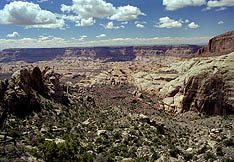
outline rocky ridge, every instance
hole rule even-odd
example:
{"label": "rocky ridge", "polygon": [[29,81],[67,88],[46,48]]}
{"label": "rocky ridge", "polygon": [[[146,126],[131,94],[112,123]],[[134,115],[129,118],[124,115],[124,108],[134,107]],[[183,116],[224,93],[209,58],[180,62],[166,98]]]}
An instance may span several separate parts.
{"label": "rocky ridge", "polygon": [[49,61],[54,59],[61,60],[61,57],[89,57],[95,59],[99,59],[105,61],[130,61],[136,58],[136,56],[144,56],[149,55],[147,56],[158,55],[170,55],[177,56],[188,57],[192,54],[196,53],[200,46],[192,45],[177,45],[173,46],[159,45],[157,46],[140,46],[118,47],[97,47],[75,48],[34,48],[10,49],[6,49],[0,52],[0,62],[7,62],[22,61],[26,62],[31,63],[39,61]]}
{"label": "rocky ridge", "polygon": [[25,68],[17,71],[13,74],[9,80],[4,80],[0,82],[0,88],[1,92],[0,96],[1,106],[1,110],[2,114],[7,113],[8,112],[13,113],[19,117],[23,117],[29,114],[33,111],[40,111],[41,107],[41,102],[43,98],[52,99],[56,102],[66,104],[69,102],[64,92],[63,87],[60,83],[59,78],[60,80],[60,76],[58,73],[54,73],[54,71],[48,67],[42,71],[37,67],[33,68]]}
{"label": "rocky ridge", "polygon": [[208,46],[206,46],[198,50],[198,53],[197,51],[196,56],[211,56],[224,55],[230,53],[234,51],[234,31],[232,31],[215,37],[209,40]]}
{"label": "rocky ridge", "polygon": [[196,111],[203,112],[207,114],[226,114],[233,113],[233,104],[234,90],[233,74],[234,70],[232,65],[234,61],[234,53],[225,56],[201,58],[196,58],[185,61],[172,64],[168,67],[160,69],[160,73],[145,73],[139,72],[134,75],[135,81],[136,86],[143,90],[149,91],[153,91],[160,96],[161,96],[162,100],[161,106],[165,109],[174,112],[183,112],[191,110]]}

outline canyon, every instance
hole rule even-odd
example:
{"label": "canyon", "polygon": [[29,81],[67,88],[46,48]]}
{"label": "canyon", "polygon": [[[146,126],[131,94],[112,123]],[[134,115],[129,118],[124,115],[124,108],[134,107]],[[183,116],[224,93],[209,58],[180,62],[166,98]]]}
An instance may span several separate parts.
{"label": "canyon", "polygon": [[112,161],[120,161],[124,162],[133,161],[179,162],[192,161],[196,162],[203,161],[221,161],[228,162],[234,160],[234,74],[234,69],[233,31],[213,38],[206,47],[188,45],[168,46],[107,47],[78,48],[38,49],[5,49],[0,54],[0,144],[0,161]]}
{"label": "canyon", "polygon": [[107,61],[130,61],[136,58],[136,56],[149,56],[166,55],[179,56],[188,57],[192,54],[196,53],[201,46],[193,45],[158,45],[156,46],[140,46],[118,47],[98,47],[76,48],[32,48],[10,49],[5,49],[0,52],[0,63],[7,62],[18,61],[22,61],[32,63],[39,61],[50,61],[54,59],[58,59],[58,60],[62,57],[89,57],[95,59],[99,59]]}

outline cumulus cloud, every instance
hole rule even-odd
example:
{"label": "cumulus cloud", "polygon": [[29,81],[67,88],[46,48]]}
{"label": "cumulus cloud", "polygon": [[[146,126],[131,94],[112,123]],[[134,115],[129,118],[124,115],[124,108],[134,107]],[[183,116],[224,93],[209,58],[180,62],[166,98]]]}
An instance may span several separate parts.
{"label": "cumulus cloud", "polygon": [[39,3],[47,2],[49,0],[38,0],[38,4]]}
{"label": "cumulus cloud", "polygon": [[211,37],[164,37],[142,38],[123,38],[105,39],[94,41],[81,41],[78,39],[73,39],[67,40],[63,38],[59,37],[56,37],[51,36],[47,37],[32,38],[12,39],[0,39],[0,49],[13,48],[42,48],[63,47],[72,47],[97,46],[105,46],[116,45],[120,46],[131,45],[143,45],[168,44],[197,44],[208,43],[209,38]]}
{"label": "cumulus cloud", "polygon": [[171,19],[168,17],[162,17],[161,19],[160,17],[158,24],[157,22],[157,26],[156,24],[155,27],[160,28],[180,28],[182,27],[182,23],[179,19],[178,21],[176,20]]}
{"label": "cumulus cloud", "polygon": [[102,34],[95,36],[98,38],[102,38],[106,37],[106,34]]}
{"label": "cumulus cloud", "polygon": [[211,0],[213,1],[209,0],[207,3],[207,8],[205,9],[210,10],[211,8],[215,8],[219,7],[220,8],[215,11],[219,11],[227,9],[225,8],[227,7],[234,6],[234,0],[218,0],[220,1],[216,0]]}
{"label": "cumulus cloud", "polygon": [[183,8],[189,6],[200,6],[206,4],[206,0],[163,0],[163,5],[166,6],[166,10],[172,11],[176,10],[180,8]]}
{"label": "cumulus cloud", "polygon": [[125,28],[123,25],[119,26],[115,26],[113,22],[111,22],[113,21],[109,22],[105,25],[103,24],[99,24],[102,26],[106,29],[114,29]]}
{"label": "cumulus cloud", "polygon": [[113,6],[114,5],[103,0],[74,0],[71,2],[73,2],[71,6],[66,5],[62,4],[61,7],[61,11],[69,13],[75,13],[81,19],[98,18],[107,18],[111,20],[123,21],[134,20],[132,19],[137,19],[139,15],[146,15],[140,11],[140,9],[134,6],[129,6],[131,5],[117,7]]}
{"label": "cumulus cloud", "polygon": [[139,28],[144,28],[144,25],[140,24],[136,24],[136,27]]}
{"label": "cumulus cloud", "polygon": [[125,21],[137,19],[139,15],[141,15],[145,16],[147,14],[142,13],[139,8],[133,6],[127,5],[128,6],[124,6],[118,7],[115,11],[115,12],[110,18],[110,20]]}
{"label": "cumulus cloud", "polygon": [[197,24],[194,23],[196,22],[190,22],[192,23],[188,24],[188,27],[191,28],[198,28],[200,26]]}
{"label": "cumulus cloud", "polygon": [[123,22],[120,23],[124,25],[128,24],[128,21],[125,21]]}
{"label": "cumulus cloud", "polygon": [[223,21],[219,21],[218,24],[221,25],[219,24],[224,24],[224,22]]}
{"label": "cumulus cloud", "polygon": [[81,37],[77,40],[81,41],[84,41],[85,37],[86,38],[88,37],[85,35],[84,35],[80,36]]}
{"label": "cumulus cloud", "polygon": [[13,25],[20,26],[24,26],[28,28],[33,28],[31,27],[40,28],[63,28],[65,24],[63,19],[58,19],[56,15],[55,14],[51,12],[46,10],[42,10],[38,4],[35,4],[31,2],[15,1],[8,4],[7,3],[1,11],[0,9],[0,24]]}
{"label": "cumulus cloud", "polygon": [[86,19],[81,19],[81,20],[77,22],[76,26],[91,26],[96,22],[93,18],[90,18]]}
{"label": "cumulus cloud", "polygon": [[7,37],[10,38],[15,38],[21,36],[17,33],[19,32],[13,32],[12,34],[8,34]]}
{"label": "cumulus cloud", "polygon": [[69,6],[62,4],[61,9],[64,12],[73,12],[80,16],[82,18],[89,19],[87,18],[93,17],[100,18],[104,18],[111,15],[115,13],[115,7],[110,3],[108,3],[102,0],[73,0],[73,5],[71,6]]}

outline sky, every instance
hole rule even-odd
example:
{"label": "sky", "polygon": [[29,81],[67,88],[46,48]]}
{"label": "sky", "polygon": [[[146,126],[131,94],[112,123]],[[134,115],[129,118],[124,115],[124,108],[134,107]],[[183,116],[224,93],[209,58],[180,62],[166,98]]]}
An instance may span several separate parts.
{"label": "sky", "polygon": [[38,48],[63,47],[109,46],[146,45],[163,44],[207,44],[209,39],[214,36],[230,31],[234,30],[234,0],[0,0],[0,49],[13,48]]}

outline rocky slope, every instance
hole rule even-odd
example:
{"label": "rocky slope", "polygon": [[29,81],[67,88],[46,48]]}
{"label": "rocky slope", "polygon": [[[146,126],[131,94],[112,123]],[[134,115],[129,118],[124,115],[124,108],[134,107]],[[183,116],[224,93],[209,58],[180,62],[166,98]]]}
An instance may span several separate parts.
{"label": "rocky slope", "polygon": [[31,113],[34,111],[40,111],[41,107],[41,102],[42,98],[52,99],[56,102],[67,104],[68,100],[64,92],[63,88],[60,84],[59,80],[61,75],[54,73],[51,69],[47,67],[42,71],[37,67],[34,68],[25,68],[17,71],[13,74],[9,80],[0,81],[0,94],[1,120],[3,120],[5,114],[9,113],[13,113],[17,116],[22,117]]}
{"label": "rocky slope", "polygon": [[172,64],[169,67],[161,68],[159,73],[151,73],[141,72],[134,74],[135,82],[136,86],[143,90],[149,91],[155,91],[155,93],[162,97],[162,108],[175,112],[183,112],[191,110],[196,111],[203,112],[207,114],[229,114],[234,112],[234,80],[233,76],[234,70],[233,66],[234,60],[234,53],[218,57],[196,58],[185,61]]}
{"label": "rocky slope", "polygon": [[203,48],[199,49],[197,53],[196,52],[196,56],[211,56],[224,55],[230,53],[234,51],[234,31],[232,31],[215,37],[209,40],[208,46],[206,46]]}
{"label": "rocky slope", "polygon": [[[39,162],[93,161],[97,162],[106,161],[117,161],[126,162],[130,161],[143,162],[154,161],[158,162],[165,161],[183,162],[188,161],[193,161],[197,162],[204,161],[233,161],[234,155],[234,128],[232,115],[224,117],[220,116],[207,116],[191,112],[175,115],[167,114],[155,108],[157,103],[148,96],[147,93],[139,93],[134,87],[127,84],[120,86],[96,86],[92,88],[72,87],[65,92],[63,88],[58,92],[66,93],[70,102],[67,105],[61,104],[50,94],[54,94],[56,87],[61,84],[54,84],[56,79],[57,74],[52,71],[47,69],[41,70],[36,67],[31,69],[24,69],[14,74],[9,81],[1,81],[1,103],[0,108],[3,109],[8,98],[6,95],[9,90],[14,91],[15,96],[24,101],[21,94],[30,92],[29,101],[31,101],[33,96],[40,106],[40,110],[34,110],[24,116],[20,116],[14,111],[7,110],[6,116],[0,126],[0,161],[20,161],[24,162],[28,161]],[[27,111],[27,107],[17,106],[21,111]],[[10,84],[13,80],[15,84]]]}
{"label": "rocky slope", "polygon": [[0,52],[0,63],[3,62],[22,61],[31,63],[39,61],[49,61],[54,59],[61,60],[61,56],[68,57],[90,57],[94,59],[100,59],[106,61],[130,61],[136,58],[136,56],[142,56],[149,55],[147,56],[158,55],[168,55],[188,57],[192,54],[196,53],[200,46],[192,45],[180,45],[176,46],[142,46],[120,47],[98,47],[76,48],[48,48],[20,49],[6,49]]}

